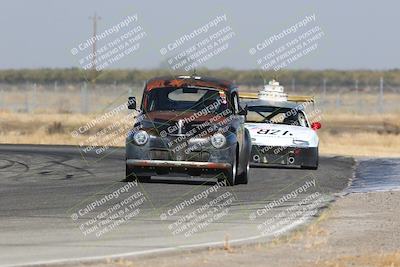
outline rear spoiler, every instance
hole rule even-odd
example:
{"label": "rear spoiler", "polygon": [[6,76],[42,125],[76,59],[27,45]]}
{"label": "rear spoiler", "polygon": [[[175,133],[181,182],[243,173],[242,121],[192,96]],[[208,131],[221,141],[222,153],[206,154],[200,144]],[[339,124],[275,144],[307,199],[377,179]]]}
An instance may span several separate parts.
{"label": "rear spoiler", "polygon": [[314,96],[307,96],[293,95],[289,95],[288,97],[288,101],[297,102],[310,102],[315,103],[315,99]]}
{"label": "rear spoiler", "polygon": [[[308,96],[292,95],[288,95],[288,101],[297,102],[310,102],[315,103],[315,101],[314,96]],[[239,98],[246,99],[258,99],[258,93],[254,92],[239,92]]]}

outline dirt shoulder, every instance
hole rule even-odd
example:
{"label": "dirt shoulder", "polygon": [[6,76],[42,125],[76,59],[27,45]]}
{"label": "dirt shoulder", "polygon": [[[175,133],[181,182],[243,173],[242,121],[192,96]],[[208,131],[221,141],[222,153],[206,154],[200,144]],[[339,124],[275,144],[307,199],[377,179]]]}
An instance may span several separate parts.
{"label": "dirt shoulder", "polygon": [[218,267],[245,266],[373,266],[400,266],[400,205],[400,192],[377,192],[373,193],[351,194],[339,199],[314,223],[305,229],[292,233],[287,237],[276,240],[268,244],[260,244],[222,249],[211,249],[207,251],[179,253],[157,257],[149,257],[112,261],[106,264],[96,264],[96,266],[152,266],[156,267],[167,266],[214,266]]}
{"label": "dirt shoulder", "polygon": [[[0,110],[0,143],[7,144],[45,144],[76,145],[83,144],[87,146],[98,144],[113,146],[125,146],[125,134],[123,134],[115,138],[107,138],[110,134],[100,137],[95,135],[116,122],[121,122],[120,127],[126,128],[120,132],[124,133],[133,125],[128,121],[124,120],[126,114],[119,114],[101,123],[96,124],[82,134],[73,137],[71,133],[100,117],[103,114],[92,114],[34,113],[30,114],[24,113],[12,113]],[[400,115],[396,114],[388,114],[364,116],[351,114],[325,114],[322,121],[323,127],[318,132],[320,140],[320,154],[355,156],[386,157],[400,157]]]}

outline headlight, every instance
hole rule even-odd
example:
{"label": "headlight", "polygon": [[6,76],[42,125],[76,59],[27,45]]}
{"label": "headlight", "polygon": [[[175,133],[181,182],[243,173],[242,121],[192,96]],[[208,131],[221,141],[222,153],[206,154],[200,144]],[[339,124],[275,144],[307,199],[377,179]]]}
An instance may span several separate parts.
{"label": "headlight", "polygon": [[218,133],[214,134],[211,138],[211,141],[212,145],[216,148],[220,148],[224,146],[226,142],[226,139],[224,135],[220,133]]}
{"label": "headlight", "polygon": [[293,144],[300,146],[308,146],[309,144],[309,142],[302,140],[293,140]]}
{"label": "headlight", "polygon": [[142,145],[146,144],[147,140],[148,142],[149,136],[146,131],[142,130],[139,131],[134,134],[134,140],[137,145]]}

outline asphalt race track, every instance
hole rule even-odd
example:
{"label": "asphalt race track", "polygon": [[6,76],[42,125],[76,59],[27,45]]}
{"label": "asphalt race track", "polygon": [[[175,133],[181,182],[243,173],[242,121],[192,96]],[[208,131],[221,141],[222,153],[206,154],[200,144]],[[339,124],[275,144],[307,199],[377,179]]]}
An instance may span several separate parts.
{"label": "asphalt race track", "polygon": [[[58,146],[10,145],[0,145],[0,266],[17,265],[99,258],[105,256],[131,255],[220,244],[226,239],[232,242],[251,242],[270,239],[309,221],[339,193],[347,187],[353,172],[353,159],[340,157],[320,157],[320,169],[315,171],[295,169],[251,168],[249,184],[232,187],[219,187],[215,181],[175,178],[162,178],[145,183],[136,184],[124,182],[124,149],[110,148],[107,156],[83,155],[77,147]],[[88,203],[96,203],[97,207],[88,208]],[[275,203],[268,208],[264,205]]]}

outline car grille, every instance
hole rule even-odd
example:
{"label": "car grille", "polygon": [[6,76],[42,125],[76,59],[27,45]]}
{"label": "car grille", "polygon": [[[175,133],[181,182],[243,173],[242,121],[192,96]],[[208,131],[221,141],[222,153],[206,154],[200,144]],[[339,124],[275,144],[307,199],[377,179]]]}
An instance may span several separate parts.
{"label": "car grille", "polygon": [[207,162],[211,156],[208,152],[204,151],[195,151],[187,153],[187,154],[183,152],[183,153],[176,154],[171,151],[167,150],[150,150],[149,155],[150,159],[153,160],[170,160],[191,161]]}
{"label": "car grille", "polygon": [[186,160],[189,161],[195,161],[206,162],[208,161],[210,156],[208,152],[190,152],[187,156]]}
{"label": "car grille", "polygon": [[252,153],[250,154],[255,155],[255,154],[259,155],[286,155],[291,152],[292,148],[289,148],[277,146],[257,146],[253,145],[252,148]]}
{"label": "car grille", "polygon": [[172,153],[167,150],[151,150],[149,154],[150,158],[150,159],[155,160],[170,160],[172,159],[171,154]]}

